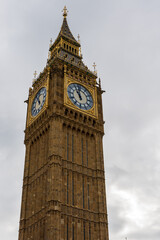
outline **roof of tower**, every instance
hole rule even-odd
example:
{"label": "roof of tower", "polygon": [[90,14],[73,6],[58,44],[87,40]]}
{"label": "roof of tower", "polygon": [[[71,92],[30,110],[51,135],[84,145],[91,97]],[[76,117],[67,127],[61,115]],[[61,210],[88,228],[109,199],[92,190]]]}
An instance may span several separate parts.
{"label": "roof of tower", "polygon": [[[67,21],[67,10],[66,5],[63,10],[63,17],[64,17],[60,32],[59,32],[58,36],[53,44],[52,43],[52,39],[51,39],[49,52],[48,63],[54,61],[54,59],[58,58],[66,62],[66,63],[79,68],[80,69],[97,78],[97,74],[96,73],[89,70],[87,66],[83,63],[82,58],[80,41],[80,37],[78,34],[78,41],[75,39],[70,30]],[[74,49],[75,48],[70,45],[72,45],[76,46],[75,52],[73,51]],[[60,41],[63,39],[65,41]],[[66,49],[65,47],[66,45]]]}
{"label": "roof of tower", "polygon": [[63,10],[63,15],[64,17],[60,32],[59,33],[57,38],[53,44],[51,48],[56,45],[56,44],[61,37],[71,42],[77,46],[78,46],[80,47],[80,43],[76,40],[71,32],[67,22],[67,11],[68,13],[66,6],[65,6]]}
{"label": "roof of tower", "polygon": [[69,28],[66,17],[64,17],[60,32],[58,36],[58,37],[62,36],[66,37],[79,44],[72,34]]}

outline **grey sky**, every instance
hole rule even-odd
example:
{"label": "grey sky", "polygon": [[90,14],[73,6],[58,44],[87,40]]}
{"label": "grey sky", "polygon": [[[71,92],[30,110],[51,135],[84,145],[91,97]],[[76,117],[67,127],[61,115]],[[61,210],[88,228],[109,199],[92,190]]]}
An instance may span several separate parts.
{"label": "grey sky", "polygon": [[0,239],[7,240],[18,240],[18,226],[20,210],[24,159],[24,148],[23,144],[26,112],[26,106],[24,102],[28,95],[28,89],[32,83],[33,73],[35,69],[39,72],[43,70],[47,58],[49,42],[51,37],[55,40],[59,32],[63,19],[61,11],[66,3],[69,12],[68,21],[71,31],[75,37],[80,34],[84,62],[92,70],[94,60],[97,64],[98,76],[101,77],[102,85],[106,92],[103,96],[105,127],[104,148],[107,190],[110,240],[124,240],[126,236],[130,240],[160,240],[160,234],[160,145],[160,72],[159,68],[160,62],[160,0],[94,0],[90,1],[80,0],[69,1],[43,0],[0,0],[0,80],[1,84],[0,125],[0,214]]}

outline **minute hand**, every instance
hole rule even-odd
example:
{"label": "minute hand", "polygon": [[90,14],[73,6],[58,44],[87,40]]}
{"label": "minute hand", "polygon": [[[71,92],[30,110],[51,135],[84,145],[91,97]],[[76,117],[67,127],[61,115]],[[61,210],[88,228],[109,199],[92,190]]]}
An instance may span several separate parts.
{"label": "minute hand", "polygon": [[82,98],[79,90],[76,90],[76,91],[78,95],[80,100],[82,100]]}

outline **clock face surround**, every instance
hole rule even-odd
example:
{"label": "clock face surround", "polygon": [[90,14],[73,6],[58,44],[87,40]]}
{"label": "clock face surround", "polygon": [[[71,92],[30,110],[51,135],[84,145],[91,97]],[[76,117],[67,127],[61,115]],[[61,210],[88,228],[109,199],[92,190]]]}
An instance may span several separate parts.
{"label": "clock face surround", "polygon": [[40,89],[37,93],[34,99],[32,104],[31,113],[33,117],[37,116],[38,114],[41,110],[45,102],[46,98],[46,88],[44,87]]}
{"label": "clock face surround", "polygon": [[91,94],[85,87],[80,84],[76,83],[70,83],[72,84],[68,85],[67,91],[69,99],[70,99],[73,104],[82,110],[90,110],[93,106],[93,99]]}

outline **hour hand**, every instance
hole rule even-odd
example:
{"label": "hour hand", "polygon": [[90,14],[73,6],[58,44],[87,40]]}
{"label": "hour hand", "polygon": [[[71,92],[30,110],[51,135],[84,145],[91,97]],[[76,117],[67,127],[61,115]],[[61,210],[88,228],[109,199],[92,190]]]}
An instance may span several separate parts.
{"label": "hour hand", "polygon": [[39,96],[37,99],[39,106],[41,103],[39,99]]}

